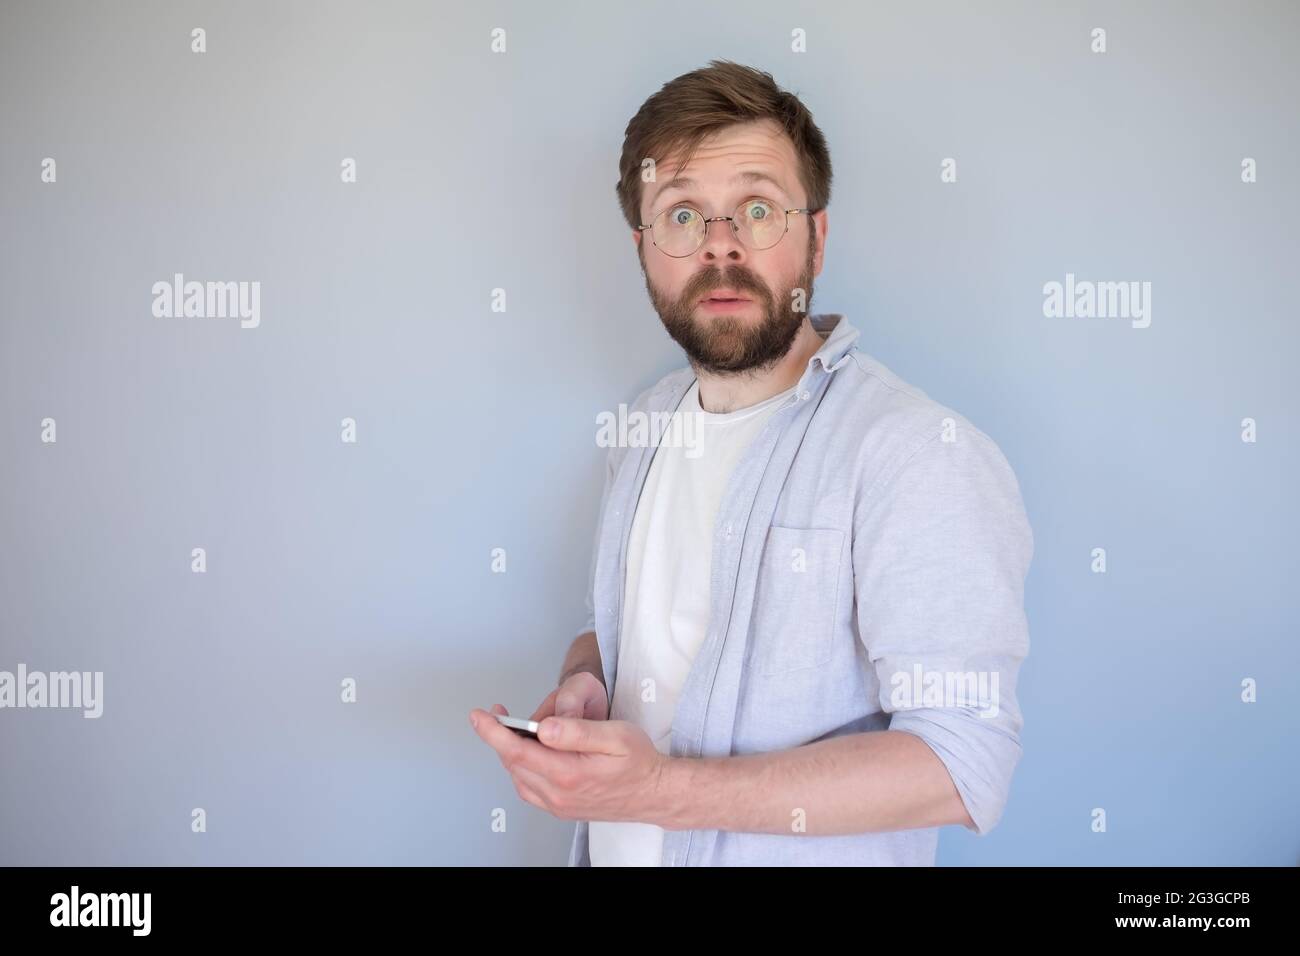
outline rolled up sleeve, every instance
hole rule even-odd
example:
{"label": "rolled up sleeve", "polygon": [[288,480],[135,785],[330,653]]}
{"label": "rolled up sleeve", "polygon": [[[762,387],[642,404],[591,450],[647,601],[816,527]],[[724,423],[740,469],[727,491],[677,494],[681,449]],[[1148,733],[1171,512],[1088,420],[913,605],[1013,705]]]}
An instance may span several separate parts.
{"label": "rolled up sleeve", "polygon": [[1021,752],[1022,719],[1015,691],[1020,665],[1028,652],[1028,629],[1024,606],[1024,584],[1033,550],[1032,533],[1014,473],[994,441],[967,423],[960,424],[954,441],[944,441],[941,432],[925,439],[856,504],[852,550],[859,634],[879,684],[880,706],[890,717],[889,729],[914,734],[927,743],[947,769],[979,836],[985,834],[1000,820]]}

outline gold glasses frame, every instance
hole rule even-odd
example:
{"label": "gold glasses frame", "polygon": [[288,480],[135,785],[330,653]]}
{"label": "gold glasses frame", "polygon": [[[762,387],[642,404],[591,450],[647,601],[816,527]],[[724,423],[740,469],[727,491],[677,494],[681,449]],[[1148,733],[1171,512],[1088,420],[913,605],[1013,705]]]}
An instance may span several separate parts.
{"label": "gold glasses frame", "polygon": [[[695,254],[707,241],[710,224],[719,221],[726,221],[730,223],[733,236],[747,248],[763,251],[775,247],[789,230],[789,216],[796,214],[811,214],[821,210],[805,208],[784,209],[777,203],[765,197],[755,195],[742,200],[736,207],[731,216],[706,217],[696,204],[689,202],[672,203],[656,215],[652,223],[638,225],[637,229],[643,233],[649,230],[652,243],[663,254],[673,258],[685,258]],[[680,208],[688,208],[698,214],[704,224],[698,243],[691,251],[678,255],[665,251],[654,239],[654,228],[665,215]],[[740,230],[735,221],[743,206],[755,200],[759,200],[782,212],[785,218],[782,231],[776,240],[767,246],[753,247],[741,237]]]}

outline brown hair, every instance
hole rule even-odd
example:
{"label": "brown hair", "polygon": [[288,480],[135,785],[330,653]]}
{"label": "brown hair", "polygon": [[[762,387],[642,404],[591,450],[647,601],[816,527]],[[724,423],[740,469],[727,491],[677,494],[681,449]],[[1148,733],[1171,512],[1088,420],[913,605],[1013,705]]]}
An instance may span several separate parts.
{"label": "brown hair", "polygon": [[649,157],[658,162],[681,151],[683,159],[676,165],[685,167],[703,139],[729,125],[763,119],[773,119],[792,140],[799,163],[800,182],[806,190],[808,209],[821,210],[829,204],[832,174],[831,160],[825,140],[809,111],[795,95],[779,88],[770,74],[729,61],[714,59],[705,67],[672,79],[644,103],[626,127],[616,191],[623,215],[632,229],[640,225],[640,207],[643,186],[641,161]]}

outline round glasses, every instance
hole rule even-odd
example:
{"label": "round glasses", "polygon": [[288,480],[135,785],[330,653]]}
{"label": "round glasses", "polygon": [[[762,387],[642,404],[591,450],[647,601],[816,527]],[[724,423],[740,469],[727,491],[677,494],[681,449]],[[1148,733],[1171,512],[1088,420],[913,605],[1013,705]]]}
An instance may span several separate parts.
{"label": "round glasses", "polygon": [[697,207],[689,203],[677,203],[660,212],[651,224],[637,226],[640,231],[650,230],[653,243],[662,252],[670,257],[681,258],[694,254],[704,243],[710,223],[718,221],[728,221],[734,236],[747,247],[758,251],[774,247],[788,231],[788,215],[813,213],[814,209],[785,209],[772,201],[754,196],[739,204],[731,216],[706,218]]}

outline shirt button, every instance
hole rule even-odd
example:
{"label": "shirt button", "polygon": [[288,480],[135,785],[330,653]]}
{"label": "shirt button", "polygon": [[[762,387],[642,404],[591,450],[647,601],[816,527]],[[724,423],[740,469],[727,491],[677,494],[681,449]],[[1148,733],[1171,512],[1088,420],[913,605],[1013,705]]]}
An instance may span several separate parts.
{"label": "shirt button", "polygon": [[802,392],[801,397],[804,400],[808,400],[810,397],[810,392],[806,390]]}

